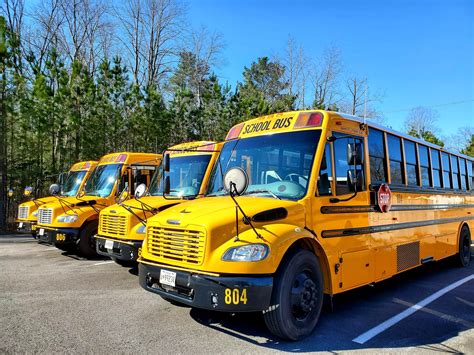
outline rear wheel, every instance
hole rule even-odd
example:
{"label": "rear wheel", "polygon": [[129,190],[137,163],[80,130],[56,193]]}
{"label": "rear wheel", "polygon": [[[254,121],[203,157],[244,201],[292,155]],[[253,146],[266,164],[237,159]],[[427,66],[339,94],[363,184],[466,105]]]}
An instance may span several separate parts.
{"label": "rear wheel", "polygon": [[458,265],[458,266],[465,267],[469,265],[470,264],[471,256],[471,238],[469,229],[467,226],[463,226],[460,233],[459,242],[459,251],[457,255],[456,256],[456,261]]}
{"label": "rear wheel", "polygon": [[269,330],[275,335],[281,338],[295,341],[303,338],[309,335],[315,328],[321,312],[323,301],[323,283],[321,271],[318,260],[314,254],[306,250],[300,250],[284,260],[277,273],[273,290],[270,309],[264,313],[264,320]]}
{"label": "rear wheel", "polygon": [[79,251],[84,257],[88,258],[92,258],[97,256],[96,247],[96,242],[94,236],[97,232],[98,226],[96,222],[89,222],[81,231],[79,237],[78,247]]}

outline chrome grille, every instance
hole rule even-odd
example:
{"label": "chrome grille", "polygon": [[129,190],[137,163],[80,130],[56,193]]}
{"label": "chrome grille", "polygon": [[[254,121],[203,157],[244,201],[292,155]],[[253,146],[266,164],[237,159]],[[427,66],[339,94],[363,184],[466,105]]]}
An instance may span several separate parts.
{"label": "chrome grille", "polygon": [[201,231],[184,229],[164,228],[152,226],[147,226],[147,249],[149,253],[165,261],[176,261],[183,264],[198,265],[202,264],[204,256],[205,242],[205,233]]}
{"label": "chrome grille", "polygon": [[50,208],[40,208],[38,211],[38,224],[52,224],[52,220],[53,210]]}
{"label": "chrome grille", "polygon": [[99,222],[99,234],[106,235],[121,237],[125,237],[127,233],[128,225],[128,220],[126,216],[119,215],[101,214]]}
{"label": "chrome grille", "polygon": [[28,217],[29,211],[29,207],[27,206],[20,206],[19,209],[18,214],[18,218],[21,219],[27,219]]}

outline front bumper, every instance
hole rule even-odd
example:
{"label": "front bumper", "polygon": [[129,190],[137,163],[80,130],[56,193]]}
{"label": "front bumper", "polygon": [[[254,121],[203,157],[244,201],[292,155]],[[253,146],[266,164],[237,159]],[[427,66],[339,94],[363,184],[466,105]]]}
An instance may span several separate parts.
{"label": "front bumper", "polygon": [[[123,241],[119,240],[96,235],[96,250],[99,255],[101,255],[126,261],[136,261],[138,257],[138,249],[141,248],[143,241]],[[108,247],[106,249],[106,242]]]}
{"label": "front bumper", "polygon": [[41,226],[37,226],[37,238],[39,242],[51,244],[75,244],[79,237],[79,229],[71,228],[46,228]]}
{"label": "front bumper", "polygon": [[[229,312],[248,312],[263,311],[269,308],[273,284],[273,277],[269,276],[241,276],[237,275],[217,276],[210,276],[194,273],[182,271],[171,268],[147,264],[139,262],[139,280],[140,284],[145,290],[156,293],[168,299],[197,308]],[[175,287],[160,284],[160,273],[162,269],[176,273]]]}
{"label": "front bumper", "polygon": [[36,232],[36,222],[26,221],[18,221],[17,227],[17,231],[21,233],[30,233],[35,234]]}

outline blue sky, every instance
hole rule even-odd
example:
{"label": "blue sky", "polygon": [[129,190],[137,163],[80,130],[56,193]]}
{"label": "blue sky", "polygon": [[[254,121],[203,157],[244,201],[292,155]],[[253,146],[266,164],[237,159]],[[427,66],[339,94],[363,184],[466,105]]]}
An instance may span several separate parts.
{"label": "blue sky", "polygon": [[[396,129],[401,129],[410,108],[418,106],[434,107],[439,113],[438,125],[443,136],[453,135],[461,126],[474,126],[474,0],[363,0],[330,0],[326,1],[292,0],[240,0],[236,1],[214,0],[195,0],[188,3],[188,14],[193,26],[206,26],[209,30],[221,33],[226,45],[222,55],[224,62],[217,70],[219,76],[234,86],[236,81],[241,81],[244,66],[248,66],[260,56],[270,56],[284,51],[287,40],[290,35],[305,48],[308,55],[317,59],[327,45],[334,45],[340,48],[346,73],[356,73],[368,77],[371,87],[385,93],[383,101],[378,107],[385,115],[387,124]],[[457,104],[450,104],[461,101],[470,101]]]}

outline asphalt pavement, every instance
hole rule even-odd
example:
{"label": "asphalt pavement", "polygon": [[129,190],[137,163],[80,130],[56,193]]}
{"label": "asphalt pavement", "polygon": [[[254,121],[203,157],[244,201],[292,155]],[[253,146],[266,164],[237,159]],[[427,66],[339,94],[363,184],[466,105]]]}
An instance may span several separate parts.
{"label": "asphalt pavement", "polygon": [[[28,235],[0,235],[0,353],[36,352],[99,353],[113,352],[128,353],[211,353],[286,352],[377,353],[437,353],[441,352],[474,354],[474,259],[468,268],[455,268],[449,261],[435,262],[402,274],[373,286],[367,286],[334,297],[332,305],[326,304],[315,332],[305,340],[297,342],[284,342],[269,334],[260,314],[229,314],[205,311],[175,306],[140,288],[136,270],[122,267],[107,259],[87,260],[54,247],[39,244]],[[389,319],[395,323],[384,327]]]}

